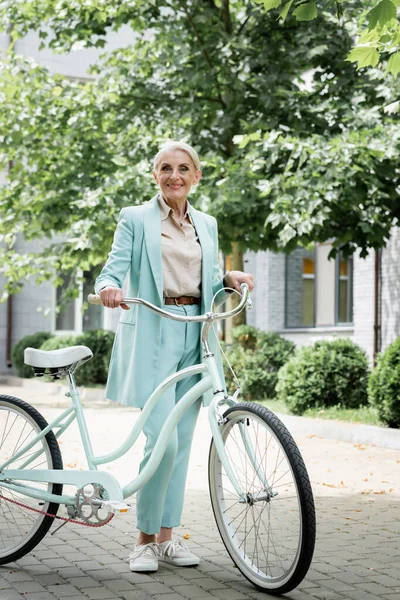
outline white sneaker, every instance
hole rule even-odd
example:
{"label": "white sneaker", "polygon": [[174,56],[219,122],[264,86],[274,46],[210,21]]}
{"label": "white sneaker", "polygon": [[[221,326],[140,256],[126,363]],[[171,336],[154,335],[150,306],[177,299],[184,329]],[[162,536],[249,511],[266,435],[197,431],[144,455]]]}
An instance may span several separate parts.
{"label": "white sneaker", "polygon": [[159,560],[177,566],[197,566],[201,560],[195,554],[191,552],[185,544],[178,540],[171,540],[173,541],[168,541],[158,544],[159,550]]}
{"label": "white sneaker", "polygon": [[154,543],[148,543],[146,544],[136,545],[134,551],[129,555],[130,565],[130,570],[136,572],[149,572],[158,570],[158,559],[159,553],[158,544]]}

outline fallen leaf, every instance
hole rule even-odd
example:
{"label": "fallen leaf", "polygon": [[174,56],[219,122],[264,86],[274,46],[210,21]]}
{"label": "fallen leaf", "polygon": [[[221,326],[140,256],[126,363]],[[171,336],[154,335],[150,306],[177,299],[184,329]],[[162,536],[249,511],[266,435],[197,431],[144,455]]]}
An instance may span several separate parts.
{"label": "fallen leaf", "polygon": [[185,535],[184,533],[183,539],[187,540],[191,537],[190,536],[187,532]]}
{"label": "fallen leaf", "polygon": [[362,512],[362,509],[356,509],[355,512]]}

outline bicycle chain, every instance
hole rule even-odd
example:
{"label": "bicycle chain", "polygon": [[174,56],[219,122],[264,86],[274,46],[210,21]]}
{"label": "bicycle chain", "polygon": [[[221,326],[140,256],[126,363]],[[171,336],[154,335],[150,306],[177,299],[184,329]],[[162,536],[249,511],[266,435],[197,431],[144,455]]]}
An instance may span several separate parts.
{"label": "bicycle chain", "polygon": [[73,523],[94,528],[97,528],[105,525],[109,523],[114,516],[112,512],[109,517],[109,518],[102,523],[93,524],[82,521],[76,519],[59,516],[46,512],[24,504],[15,500],[6,497],[0,494],[0,498],[19,506],[23,507],[43,515],[47,516],[67,522]]}

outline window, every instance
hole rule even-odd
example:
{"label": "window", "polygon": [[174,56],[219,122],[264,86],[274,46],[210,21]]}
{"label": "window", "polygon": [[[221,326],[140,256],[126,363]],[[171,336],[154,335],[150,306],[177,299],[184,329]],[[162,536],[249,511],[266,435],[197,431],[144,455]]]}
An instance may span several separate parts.
{"label": "window", "polygon": [[299,248],[286,257],[285,282],[285,324],[286,328],[332,327],[352,323],[353,317],[353,262],[351,258],[345,260],[340,253],[336,259],[329,259],[329,255],[332,249],[332,243],[323,243],[310,248]]}
{"label": "window", "polygon": [[286,327],[312,327],[315,323],[315,251],[314,247],[307,249],[298,249],[286,257]]}
{"label": "window", "polygon": [[336,323],[352,323],[353,319],[353,258],[344,259],[342,253],[339,253],[336,260]]}
{"label": "window", "polygon": [[[87,297],[89,293],[93,293],[94,283],[95,278],[93,272],[83,272],[83,281],[79,287],[79,297],[65,301],[56,314],[55,319],[55,330],[63,334],[72,333],[79,333],[103,327],[103,307],[99,305],[87,305]],[[63,294],[70,284],[71,276],[68,275],[64,277],[63,285],[56,288],[55,298],[56,306],[60,306],[61,300]],[[85,306],[85,310],[81,309]]]}

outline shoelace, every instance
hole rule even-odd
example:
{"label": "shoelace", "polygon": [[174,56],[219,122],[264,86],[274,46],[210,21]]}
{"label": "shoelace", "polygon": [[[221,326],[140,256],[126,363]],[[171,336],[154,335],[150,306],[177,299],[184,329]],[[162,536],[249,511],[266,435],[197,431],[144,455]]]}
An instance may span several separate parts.
{"label": "shoelace", "polygon": [[139,558],[141,556],[145,556],[158,557],[159,553],[158,546],[156,543],[148,543],[150,544],[142,545],[142,547],[136,547],[134,551],[130,554],[129,559],[135,558]]}
{"label": "shoelace", "polygon": [[172,553],[177,552],[185,551],[189,551],[189,549],[185,544],[178,540],[172,540],[167,546],[165,550],[165,554],[170,557]]}

